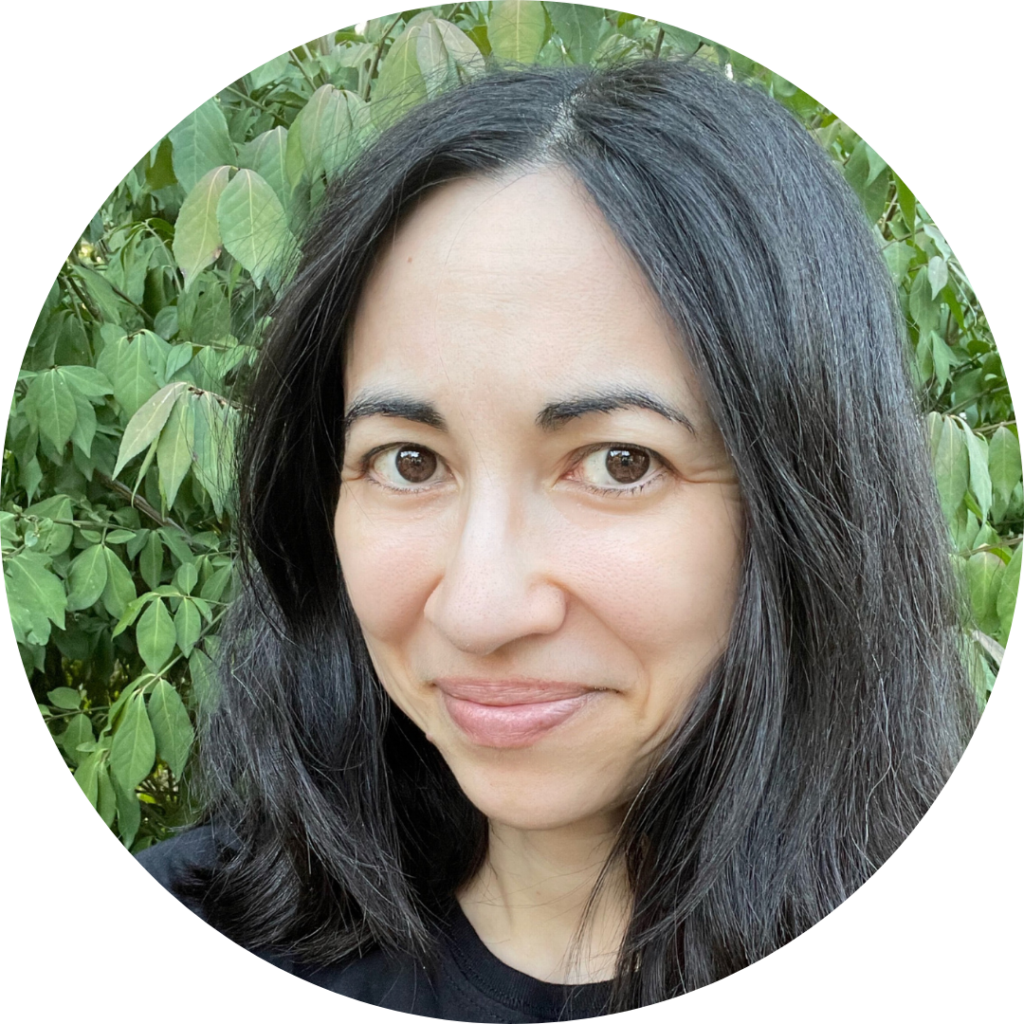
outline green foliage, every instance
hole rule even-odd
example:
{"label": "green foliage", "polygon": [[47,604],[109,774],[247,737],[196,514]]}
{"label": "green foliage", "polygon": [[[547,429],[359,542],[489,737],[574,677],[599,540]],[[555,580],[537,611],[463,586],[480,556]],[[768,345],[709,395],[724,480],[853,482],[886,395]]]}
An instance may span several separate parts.
{"label": "green foliage", "polygon": [[625,13],[573,4],[496,0],[442,5],[380,19],[322,37],[265,63],[206,102],[163,137],[114,190],[70,254],[37,319],[17,385],[4,451],[0,537],[12,620],[23,663],[54,739],[84,792],[128,847],[141,850],[189,816],[188,765],[195,711],[216,692],[217,629],[232,595],[234,501],[228,474],[239,408],[231,395],[243,392],[265,323],[255,315],[288,283],[302,227],[328,185],[385,124],[410,107],[482,72],[490,62],[599,65],[640,56],[702,60],[773,95],[805,123],[860,197],[896,284],[907,322],[908,363],[916,377],[939,490],[970,605],[969,658],[981,698],[991,689],[1010,627],[1020,578],[1024,505],[1019,437],[1006,380],[985,316],[955,255],[911,190],[855,131],[797,87],[733,50],[682,30]]}

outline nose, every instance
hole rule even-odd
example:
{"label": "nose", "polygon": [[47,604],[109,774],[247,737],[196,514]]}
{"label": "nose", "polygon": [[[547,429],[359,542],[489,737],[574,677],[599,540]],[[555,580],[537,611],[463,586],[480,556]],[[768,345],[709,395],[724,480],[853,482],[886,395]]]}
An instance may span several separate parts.
{"label": "nose", "polygon": [[460,532],[454,540],[441,578],[429,597],[424,608],[425,617],[459,649],[478,656],[490,655],[511,642],[528,636],[554,633],[562,624],[566,614],[566,594],[550,576],[551,562],[546,556],[542,529],[528,529],[523,505],[496,491],[471,503],[463,519]]}

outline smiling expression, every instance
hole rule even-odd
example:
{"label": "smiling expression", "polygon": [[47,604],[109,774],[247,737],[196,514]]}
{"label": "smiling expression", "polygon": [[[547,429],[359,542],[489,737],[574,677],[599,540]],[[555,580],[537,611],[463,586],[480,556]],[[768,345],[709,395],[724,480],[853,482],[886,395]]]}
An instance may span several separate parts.
{"label": "smiling expression", "polygon": [[334,533],[346,585],[376,671],[387,693],[441,752],[467,796],[489,818],[519,828],[550,828],[618,814],[675,728],[725,645],[736,596],[743,545],[741,501],[733,468],[682,352],[676,329],[595,206],[564,171],[546,169],[501,179],[466,178],[431,191],[404,221],[372,272],[353,321],[345,369],[346,445]]}

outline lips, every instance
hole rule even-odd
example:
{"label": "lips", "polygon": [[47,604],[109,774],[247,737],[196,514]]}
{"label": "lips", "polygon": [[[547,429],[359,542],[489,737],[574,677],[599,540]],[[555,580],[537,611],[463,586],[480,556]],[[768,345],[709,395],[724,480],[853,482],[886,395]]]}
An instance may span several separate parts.
{"label": "lips", "polygon": [[600,688],[571,683],[528,680],[493,680],[456,678],[444,678],[435,680],[450,718],[467,739],[480,746],[499,748],[519,748],[529,746],[551,731],[567,722],[604,690]]}
{"label": "lips", "polygon": [[434,684],[444,693],[456,699],[492,706],[508,706],[550,702],[571,699],[606,688],[568,682],[525,679],[505,680],[462,677],[446,677],[434,680]]}

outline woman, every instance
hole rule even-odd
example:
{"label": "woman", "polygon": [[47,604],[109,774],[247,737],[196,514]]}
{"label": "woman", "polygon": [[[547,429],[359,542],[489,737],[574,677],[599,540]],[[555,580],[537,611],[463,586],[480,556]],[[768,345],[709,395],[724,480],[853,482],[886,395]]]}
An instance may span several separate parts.
{"label": "woman", "polygon": [[141,856],[162,881],[234,940],[328,988],[394,1009],[460,1020],[562,1020],[646,1005],[715,981],[776,949],[835,908],[892,853],[937,795],[969,737],[977,713],[959,655],[960,615],[922,433],[903,370],[900,312],[858,203],[807,134],[766,97],[688,64],[646,61],[611,70],[533,70],[489,76],[416,109],[361,156],[328,199],[263,350],[240,455],[243,587],[227,643],[220,700],[204,731],[205,825]]}

